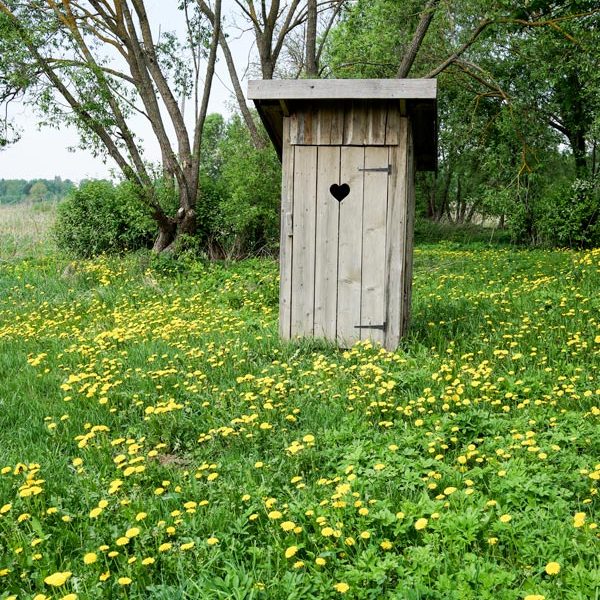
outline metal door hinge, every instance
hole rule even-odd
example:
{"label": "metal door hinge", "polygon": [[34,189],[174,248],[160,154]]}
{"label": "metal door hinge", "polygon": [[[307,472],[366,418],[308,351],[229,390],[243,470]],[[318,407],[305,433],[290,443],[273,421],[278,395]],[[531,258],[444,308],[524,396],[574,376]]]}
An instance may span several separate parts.
{"label": "metal door hinge", "polygon": [[359,168],[358,170],[362,172],[387,172],[390,176],[392,172],[392,166],[390,163],[387,167],[373,168]]}
{"label": "metal door hinge", "polygon": [[385,321],[383,324],[379,325],[355,325],[354,328],[365,329],[375,329],[383,331],[385,331],[387,323]]}

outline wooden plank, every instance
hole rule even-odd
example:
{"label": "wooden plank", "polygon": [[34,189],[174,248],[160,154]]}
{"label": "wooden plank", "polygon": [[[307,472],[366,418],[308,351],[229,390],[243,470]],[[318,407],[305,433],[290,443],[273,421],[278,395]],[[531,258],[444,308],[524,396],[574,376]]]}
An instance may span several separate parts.
{"label": "wooden plank", "polygon": [[364,167],[364,147],[341,147],[340,180],[341,184],[347,183],[350,187],[350,193],[340,204],[338,266],[337,337],[338,343],[344,347],[349,347],[360,339],[360,331],[355,326],[360,324],[361,262],[362,250],[361,246],[363,201],[363,172],[358,170]]}
{"label": "wooden plank", "polygon": [[412,282],[413,260],[415,207],[415,188],[414,183],[415,171],[414,148],[410,125],[408,130],[407,186],[407,222],[405,236],[405,248],[404,250],[405,258],[404,292],[402,322],[402,336],[406,335],[410,320],[412,296]]}
{"label": "wooden plank", "polygon": [[[377,171],[364,171],[364,202],[362,236],[362,272],[361,295],[361,325],[383,325],[386,321],[385,298],[385,286],[386,282],[385,273],[386,227],[388,196],[388,173]],[[365,169],[386,167],[389,163],[389,149],[385,147],[366,147],[365,152]],[[366,328],[360,328],[361,339],[368,339],[383,344],[385,340],[385,334],[383,330]]]}
{"label": "wooden plank", "polygon": [[386,125],[388,108],[387,103],[377,102],[379,103],[370,103],[367,109],[367,115],[366,138],[365,144],[368,146],[381,146],[385,145],[386,133]]}
{"label": "wooden plank", "polygon": [[292,293],[291,312],[291,336],[313,336],[314,308],[315,242],[317,148],[313,146],[296,146],[294,150],[295,154],[294,162],[293,223]]}
{"label": "wooden plank", "polygon": [[262,80],[248,81],[248,98],[253,100],[270,99],[282,100],[303,99],[309,100],[322,99],[436,99],[437,81],[433,79],[408,79],[402,79],[320,80],[309,79],[293,80]]}
{"label": "wooden plank", "polygon": [[[299,127],[298,118],[298,112],[294,112],[290,114],[289,121],[289,134],[290,144],[294,145],[298,144],[298,131]],[[283,162],[282,165],[283,168]]]}
{"label": "wooden plank", "polygon": [[291,315],[292,281],[293,233],[292,227],[293,203],[294,167],[294,149],[290,144],[290,118],[284,118],[283,123],[282,173],[280,247],[280,294],[279,317],[279,331],[281,339],[291,339]]}
{"label": "wooden plank", "polygon": [[316,143],[318,145],[331,145],[331,129],[334,110],[325,103],[317,110]]}
{"label": "wooden plank", "polygon": [[318,131],[318,110],[308,106],[303,112],[303,143],[307,145],[315,145],[317,141]]}
{"label": "wooden plank", "polygon": [[408,118],[402,117],[399,123],[399,145],[390,147],[390,155],[392,167],[392,173],[389,179],[387,228],[386,241],[386,276],[387,282],[386,315],[387,328],[385,339],[385,347],[389,350],[393,350],[398,346],[402,332],[402,323],[404,292],[403,279],[405,275],[405,259],[404,255],[406,243],[407,211],[406,203],[407,189],[407,164]]}
{"label": "wooden plank", "polygon": [[340,147],[330,146],[318,147],[316,248],[315,267],[315,288],[314,333],[315,337],[323,337],[332,341],[336,341],[337,307],[338,249],[338,228],[340,207],[338,201],[330,194],[330,185],[340,183]]}
{"label": "wooden plank", "polygon": [[398,103],[389,102],[386,124],[385,144],[389,146],[398,145],[400,138],[400,108]]}
{"label": "wooden plank", "polygon": [[367,114],[367,106],[362,102],[349,102],[346,107],[344,125],[344,131],[343,144],[348,146],[352,145],[357,146],[364,146],[366,142]]}
{"label": "wooden plank", "polygon": [[344,108],[340,103],[336,103],[335,110],[333,110],[331,125],[330,138],[330,143],[333,145],[342,145],[343,141],[344,131]]}

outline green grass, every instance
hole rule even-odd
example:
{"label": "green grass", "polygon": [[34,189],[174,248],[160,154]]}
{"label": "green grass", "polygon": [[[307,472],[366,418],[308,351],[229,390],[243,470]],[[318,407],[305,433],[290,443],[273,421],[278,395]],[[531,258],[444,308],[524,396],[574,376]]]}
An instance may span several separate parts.
{"label": "green grass", "polygon": [[[63,597],[73,592],[80,598],[362,598],[510,600],[544,596],[548,600],[600,597],[598,485],[600,462],[598,358],[600,354],[600,252],[531,251],[444,242],[416,247],[412,329],[395,354],[363,344],[343,352],[316,340],[282,344],[277,337],[277,265],[269,260],[254,260],[233,264],[178,263],[145,255],[71,262],[52,254],[0,262],[0,598]],[[56,572],[72,574],[57,588],[43,580]],[[561,566],[553,576],[544,571],[551,561]]]}
{"label": "green grass", "polygon": [[56,209],[56,202],[41,202],[35,204],[25,203],[10,205],[0,205],[0,264],[5,261],[21,259],[28,256],[38,256],[52,251],[51,227],[54,222]]}

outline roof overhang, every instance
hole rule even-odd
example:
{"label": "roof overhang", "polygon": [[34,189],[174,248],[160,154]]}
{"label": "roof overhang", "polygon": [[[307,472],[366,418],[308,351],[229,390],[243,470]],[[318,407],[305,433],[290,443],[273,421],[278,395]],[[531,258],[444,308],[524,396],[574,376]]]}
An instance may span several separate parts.
{"label": "roof overhang", "polygon": [[248,81],[248,97],[253,100],[263,123],[280,157],[281,156],[283,132],[283,117],[288,115],[293,109],[304,101],[382,100],[394,100],[405,101],[407,114],[412,122],[416,169],[428,171],[437,169],[437,79],[348,79],[336,80],[304,79],[302,80],[268,80]]}

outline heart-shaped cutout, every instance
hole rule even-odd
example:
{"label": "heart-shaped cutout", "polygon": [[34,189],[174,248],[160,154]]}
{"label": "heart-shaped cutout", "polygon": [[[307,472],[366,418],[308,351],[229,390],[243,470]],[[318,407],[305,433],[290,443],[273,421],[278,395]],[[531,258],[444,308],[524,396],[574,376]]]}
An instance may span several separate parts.
{"label": "heart-shaped cutout", "polygon": [[340,185],[334,184],[330,186],[330,192],[335,199],[340,203],[344,198],[348,196],[350,192],[350,186],[346,183]]}

